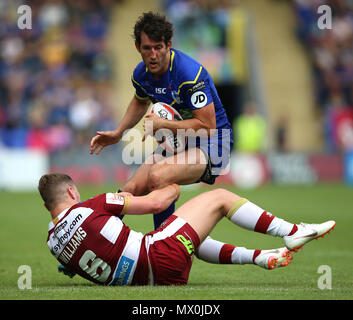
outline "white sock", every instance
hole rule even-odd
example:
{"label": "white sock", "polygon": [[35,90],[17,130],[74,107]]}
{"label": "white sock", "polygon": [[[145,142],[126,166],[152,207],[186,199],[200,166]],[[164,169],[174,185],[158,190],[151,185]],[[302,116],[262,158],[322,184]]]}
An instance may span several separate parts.
{"label": "white sock", "polygon": [[253,264],[254,256],[256,250],[251,250],[244,247],[236,247],[233,252],[232,255],[232,263],[235,264]]}
{"label": "white sock", "polygon": [[242,199],[237,200],[233,206],[229,211],[227,215],[228,219],[237,225],[246,229],[262,233],[281,237],[286,236],[293,232],[295,225],[275,216],[256,205],[244,198],[240,198]]}
{"label": "white sock", "polygon": [[196,252],[196,256],[200,259],[207,262],[211,263],[220,264],[253,264],[254,254],[256,250],[252,250],[242,247],[237,247],[233,245],[224,243],[213,239],[211,237],[207,237],[200,245]]}

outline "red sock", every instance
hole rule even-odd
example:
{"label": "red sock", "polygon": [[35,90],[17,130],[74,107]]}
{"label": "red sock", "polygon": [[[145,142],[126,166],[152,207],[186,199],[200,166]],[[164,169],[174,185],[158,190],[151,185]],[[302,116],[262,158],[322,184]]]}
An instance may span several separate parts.
{"label": "red sock", "polygon": [[231,259],[233,250],[235,249],[235,246],[230,244],[224,244],[221,249],[219,255],[219,263],[222,264],[230,264],[232,263]]}
{"label": "red sock", "polygon": [[264,211],[258,220],[254,229],[255,232],[266,234],[268,228],[275,216],[270,213],[269,213],[266,211]]}

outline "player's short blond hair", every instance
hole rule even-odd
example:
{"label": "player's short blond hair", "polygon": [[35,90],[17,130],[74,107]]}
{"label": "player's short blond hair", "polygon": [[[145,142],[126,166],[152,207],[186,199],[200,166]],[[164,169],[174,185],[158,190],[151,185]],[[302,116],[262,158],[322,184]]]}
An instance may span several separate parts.
{"label": "player's short blond hair", "polygon": [[74,186],[74,183],[71,177],[66,174],[60,173],[51,173],[44,175],[40,178],[38,186],[38,190],[48,210],[53,209],[64,197],[67,186]]}

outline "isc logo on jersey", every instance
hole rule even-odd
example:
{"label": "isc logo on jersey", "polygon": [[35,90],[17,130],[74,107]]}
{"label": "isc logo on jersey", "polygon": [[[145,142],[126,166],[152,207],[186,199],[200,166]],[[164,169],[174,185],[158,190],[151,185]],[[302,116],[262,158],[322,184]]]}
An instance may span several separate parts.
{"label": "isc logo on jersey", "polygon": [[166,88],[155,88],[155,92],[158,94],[166,94]]}
{"label": "isc logo on jersey", "polygon": [[204,107],[207,103],[207,96],[204,92],[200,91],[196,91],[196,92],[192,94],[191,99],[192,105],[196,108],[200,108]]}

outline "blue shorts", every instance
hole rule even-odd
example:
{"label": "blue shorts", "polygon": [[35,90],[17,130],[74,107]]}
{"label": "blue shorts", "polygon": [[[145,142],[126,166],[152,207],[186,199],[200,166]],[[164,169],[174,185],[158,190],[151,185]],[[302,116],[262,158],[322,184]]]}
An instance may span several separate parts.
{"label": "blue shorts", "polygon": [[211,137],[208,139],[200,139],[200,143],[197,147],[204,152],[205,155],[208,162],[204,173],[201,177],[198,182],[204,182],[208,184],[213,184],[218,176],[223,174],[227,174],[229,170],[229,164],[232,150],[233,146],[233,141],[228,130],[224,130],[224,133],[222,130],[222,135],[218,137]]}
{"label": "blue shorts", "polygon": [[[188,137],[185,149],[186,150],[193,148],[197,148],[203,151],[207,161],[206,167],[205,171],[198,181],[194,182],[203,182],[209,184],[214,184],[216,178],[220,175],[228,173],[229,169],[229,164],[232,150],[233,146],[233,141],[230,130],[220,130],[216,136],[212,136],[208,138],[196,138]],[[153,153],[156,154],[160,154],[165,157],[171,156],[175,154],[169,154],[160,144]]]}

